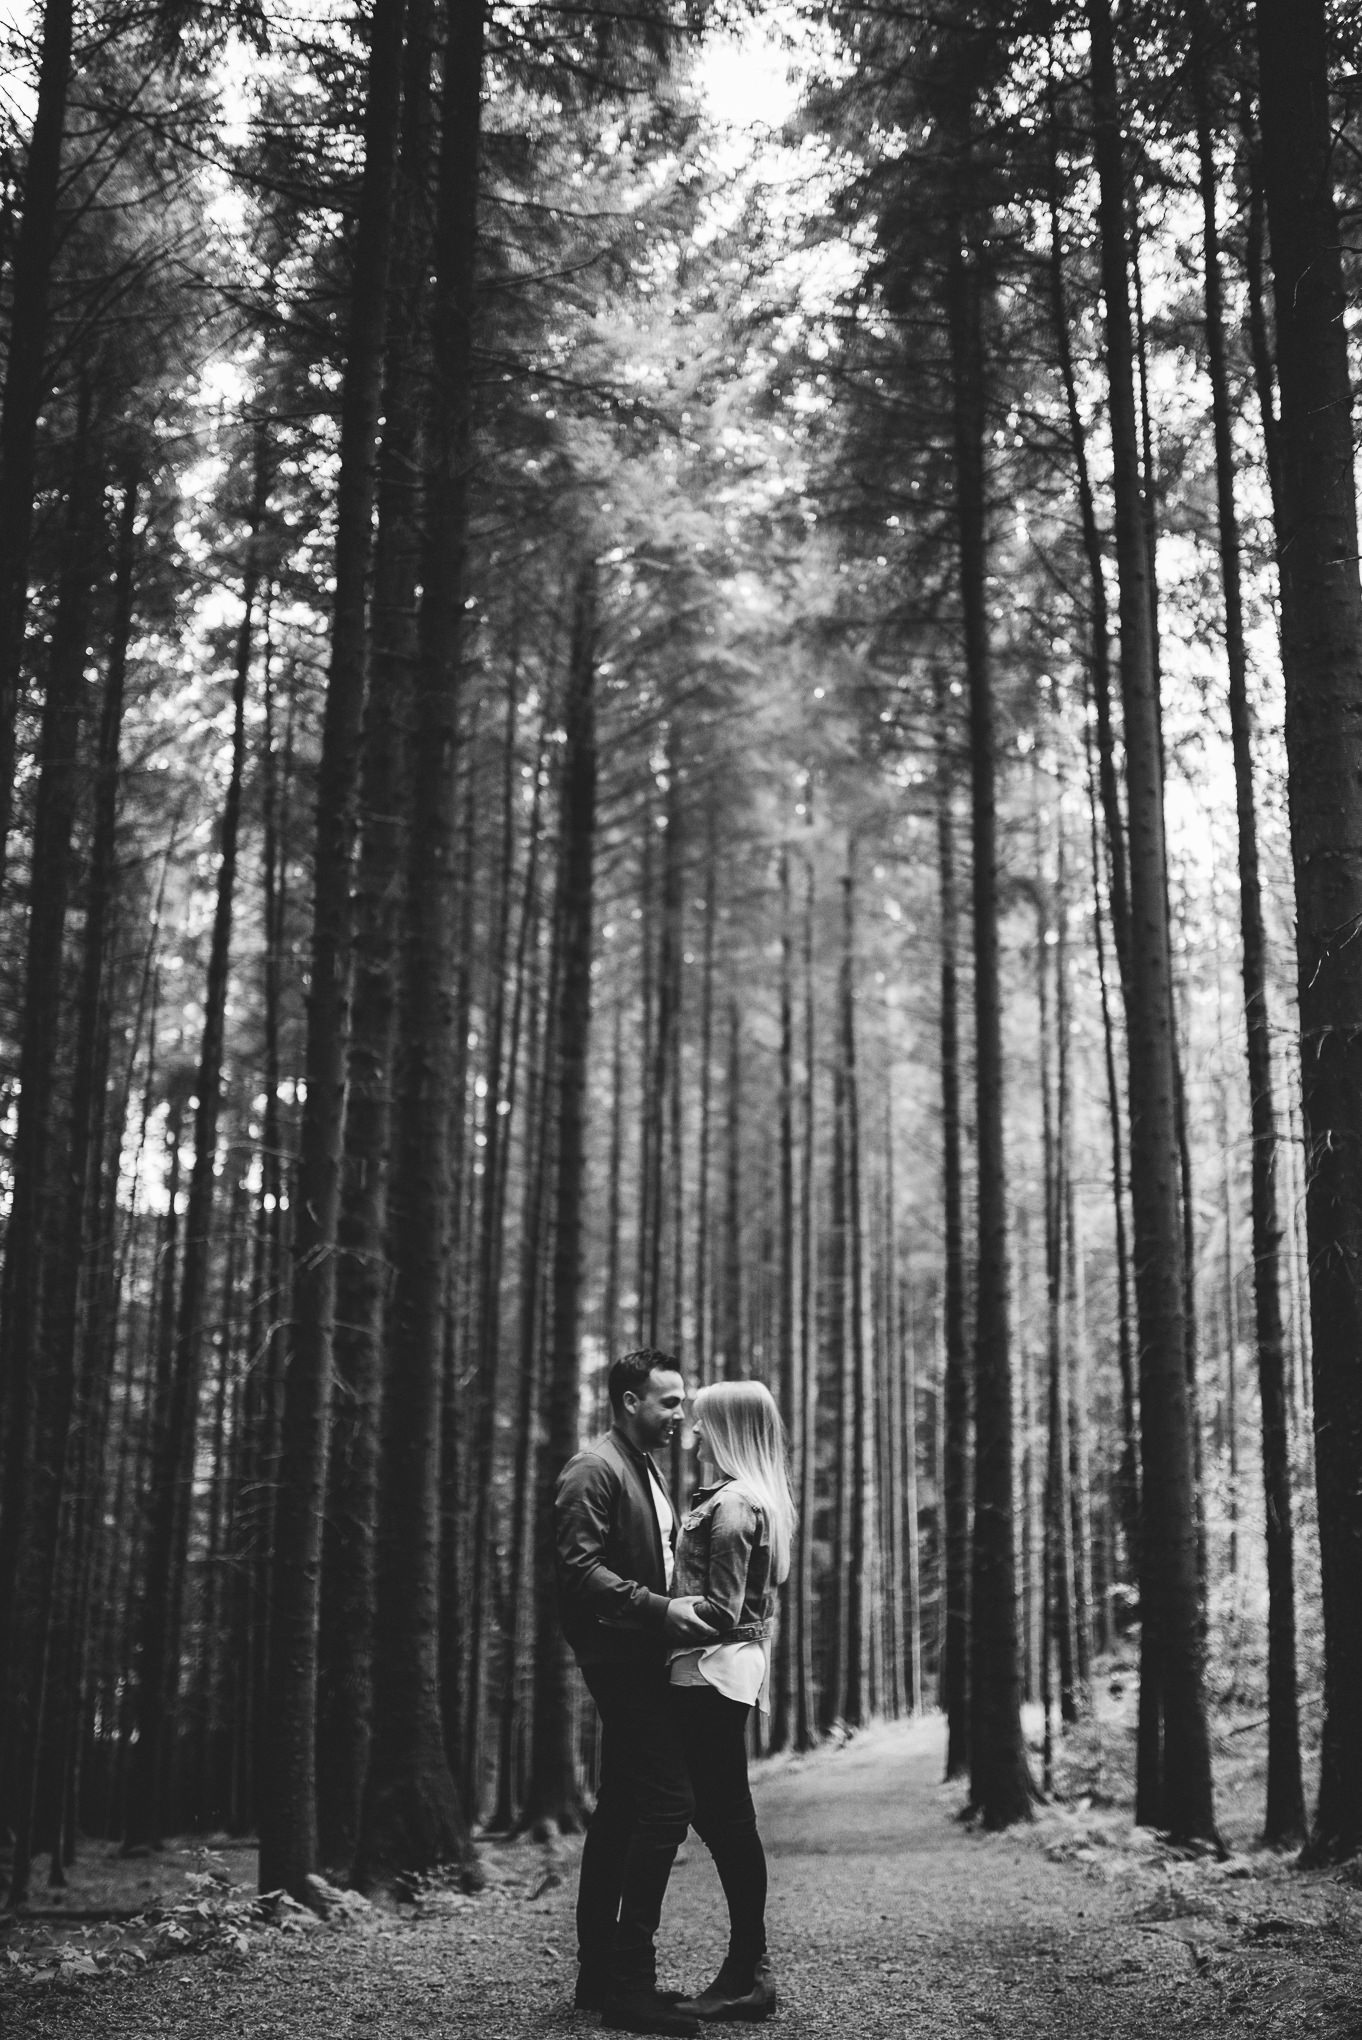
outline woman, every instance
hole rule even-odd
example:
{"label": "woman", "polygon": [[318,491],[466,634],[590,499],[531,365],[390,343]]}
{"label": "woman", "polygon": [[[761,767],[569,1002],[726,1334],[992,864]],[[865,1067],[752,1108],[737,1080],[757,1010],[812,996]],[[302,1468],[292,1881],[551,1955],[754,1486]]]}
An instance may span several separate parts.
{"label": "woman", "polygon": [[776,2011],[776,1998],[765,1938],[766,1865],[747,1778],[746,1729],[752,1705],[766,1706],[769,1671],[768,1647],[779,1585],[789,1571],[794,1512],[786,1470],[783,1428],[774,1400],[762,1383],[718,1382],[699,1391],[692,1412],[697,1445],[716,1471],[713,1483],[696,1491],[678,1543],[673,1593],[700,1596],[696,1611],[719,1634],[719,1642],[673,1652],[670,1671],[673,1699],[695,1799],[694,1825],[713,1855],[729,1909],[729,1951],[714,1983],[697,1998],[682,2001],[677,2010],[704,2020],[760,2019]]}

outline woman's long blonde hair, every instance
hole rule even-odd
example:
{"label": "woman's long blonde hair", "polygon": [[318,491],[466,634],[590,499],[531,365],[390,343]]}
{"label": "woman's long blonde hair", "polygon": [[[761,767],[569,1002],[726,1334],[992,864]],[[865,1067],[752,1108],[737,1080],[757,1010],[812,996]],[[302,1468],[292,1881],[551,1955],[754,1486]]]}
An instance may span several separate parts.
{"label": "woman's long blonde hair", "polygon": [[785,1432],[780,1413],[768,1389],[757,1381],[723,1381],[704,1386],[694,1398],[693,1416],[703,1424],[709,1450],[719,1470],[733,1478],[767,1514],[771,1544],[773,1576],[777,1584],[788,1576],[796,1515],[787,1472]]}

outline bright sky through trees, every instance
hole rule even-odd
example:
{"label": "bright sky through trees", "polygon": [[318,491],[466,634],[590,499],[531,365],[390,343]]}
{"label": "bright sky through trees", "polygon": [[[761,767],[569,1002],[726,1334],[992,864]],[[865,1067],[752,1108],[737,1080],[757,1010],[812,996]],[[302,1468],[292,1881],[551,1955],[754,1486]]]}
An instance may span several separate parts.
{"label": "bright sky through trees", "polygon": [[714,119],[738,131],[756,132],[778,128],[797,106],[800,92],[801,53],[808,45],[809,30],[799,24],[795,11],[786,4],[764,9],[744,19],[737,31],[712,36],[703,51],[696,71],[707,109]]}

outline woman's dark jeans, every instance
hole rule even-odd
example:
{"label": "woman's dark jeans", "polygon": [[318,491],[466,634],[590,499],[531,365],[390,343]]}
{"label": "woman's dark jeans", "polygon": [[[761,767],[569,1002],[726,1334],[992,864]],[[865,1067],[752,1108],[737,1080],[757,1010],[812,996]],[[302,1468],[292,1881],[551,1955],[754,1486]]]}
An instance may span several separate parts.
{"label": "woman's dark jeans", "polygon": [[673,1687],[670,1691],[695,1803],[692,1823],[711,1852],[724,1892],[730,1916],[729,1963],[745,1972],[766,1952],[765,1917],[767,1870],[748,1781],[746,1731],[750,1708],[710,1687]]}

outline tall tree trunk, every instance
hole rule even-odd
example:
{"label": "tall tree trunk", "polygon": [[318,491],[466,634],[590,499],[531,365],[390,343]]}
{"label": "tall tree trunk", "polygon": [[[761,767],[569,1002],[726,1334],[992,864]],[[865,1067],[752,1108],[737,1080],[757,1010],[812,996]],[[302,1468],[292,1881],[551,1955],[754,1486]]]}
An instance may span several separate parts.
{"label": "tall tree trunk", "polygon": [[[948,290],[960,586],[969,704],[973,862],[972,895],[975,974],[978,1247],[974,1374],[975,1446],[970,1675],[970,1799],[987,1828],[1002,1828],[1029,1816],[1033,1792],[1020,1725],[1021,1686],[1013,1525],[1013,1421],[998,919],[995,725],[986,585],[987,533],[985,460],[986,404],[983,340],[984,277],[977,228],[963,217],[955,222],[950,244]],[[972,177],[971,111],[966,99],[948,119],[948,137],[959,151],[961,178]]]}
{"label": "tall tree trunk", "polygon": [[[1198,11],[1193,60],[1203,224],[1207,354],[1212,396],[1231,737],[1235,773],[1242,973],[1252,1146],[1251,1199],[1256,1343],[1260,1399],[1268,1589],[1268,1753],[1264,1841],[1272,1846],[1303,1838],[1306,1824],[1301,1766],[1297,1683],[1292,1505],[1279,1254],[1281,1229],[1276,1198],[1276,1128],[1249,702],[1241,582],[1241,559],[1216,199],[1215,155],[1205,55],[1206,14]],[[1231,1334],[1229,1355],[1232,1382],[1235,1359]]]}
{"label": "tall tree trunk", "polygon": [[55,1166],[64,951],[78,787],[78,747],[100,485],[89,451],[91,424],[88,392],[82,392],[68,499],[63,561],[40,740],[20,1042],[19,1089],[0,1311],[4,1471],[0,1543],[0,1821],[13,1825],[12,1906],[25,1900],[33,1838],[34,1793],[42,1731],[46,1665],[75,1389],[73,1348],[53,1356],[44,1314],[53,1308],[54,1250],[63,1205]]}
{"label": "tall tree trunk", "polygon": [[[798,1468],[806,1445],[802,1428],[803,1400],[795,1344],[795,1263],[792,924],[789,848],[782,843],[778,860],[778,885],[780,904],[780,969],[778,994],[777,1215],[776,1376],[791,1463]],[[792,1673],[800,1649],[799,1626],[801,1615],[792,1572],[783,1588],[773,1670],[770,1748],[778,1751],[791,1741]]]}
{"label": "tall tree trunk", "polygon": [[883,1597],[886,1624],[887,1708],[893,1715],[918,1711],[921,1704],[921,1636],[917,1532],[917,1445],[916,1390],[906,1273],[900,1272],[892,1066],[886,1073],[884,1108],[884,1219],[881,1237],[884,1430],[882,1495]]}
{"label": "tall tree trunk", "polygon": [[905,1606],[907,1633],[907,1703],[912,1714],[920,1714],[924,1706],[922,1591],[922,1566],[919,1518],[919,1443],[917,1345],[911,1305],[912,1289],[905,1273],[897,1301],[897,1337],[901,1353],[904,1480],[902,1494]]}
{"label": "tall tree trunk", "polygon": [[248,1344],[255,1361],[245,1376],[234,1438],[234,1489],[230,1543],[237,1586],[232,1605],[233,1675],[238,1695],[233,1710],[232,1784],[226,1824],[234,1834],[253,1826],[260,1768],[257,1760],[267,1714],[267,1668],[273,1508],[279,1422],[283,1303],[281,1293],[284,1168],[281,1104],[281,1018],[284,935],[280,791],[274,732],[274,696],[267,645],[262,679],[263,721],[259,767],[262,809],[262,1068],[263,1105],[260,1141],[260,1188],[254,1204]]}
{"label": "tall tree trunk", "polygon": [[652,775],[645,784],[641,816],[642,837],[639,864],[639,905],[637,910],[639,945],[639,1112],[636,1253],[635,1260],[636,1342],[640,1347],[651,1343],[649,1279],[655,1233],[659,1220],[653,1195],[661,1180],[653,1165],[656,1151],[660,1171],[660,1138],[661,1104],[653,1095],[651,1076],[657,1001],[654,874],[655,857]]}
{"label": "tall tree trunk", "polygon": [[1092,1575],[1089,1430],[1087,1400],[1086,1332],[1083,1321],[1082,1290],[1075,1206],[1073,1147],[1072,1006],[1069,979],[1067,840],[1062,814],[1057,832],[1055,977],[1056,993],[1056,1137],[1062,1291],[1064,1392],[1068,1414],[1070,1519],[1069,1528],[1072,1549],[1075,1668],[1079,1704],[1086,1707],[1091,1701],[1091,1679],[1093,1582]]}
{"label": "tall tree trunk", "polygon": [[[1019,1570],[1019,1612],[1023,1702],[1040,1699],[1044,1658],[1042,1631],[1046,1619],[1045,1564],[1046,1541],[1041,1401],[1034,1341],[1029,1336],[1020,1340],[1015,1454],[1018,1523],[1016,1529]],[[1031,1296],[1030,1212],[1024,1204],[1016,1214],[1020,1244],[1019,1317],[1028,1326],[1034,1318]]]}
{"label": "tall tree trunk", "polygon": [[[131,1585],[140,1573],[142,1511],[134,1505],[127,1534],[110,1545],[102,1575],[108,1588],[100,1600],[108,1615],[102,1639],[101,1686],[105,1715],[113,1730],[102,1799],[100,1833],[115,1834],[121,1818],[127,1733],[132,1713],[132,1680],[128,1677]],[[124,1094],[130,1094],[146,1017],[146,1047],[138,1132],[130,1173],[129,1209],[114,1249],[113,1293],[121,1294],[135,1265],[140,1232],[151,1229],[154,1242],[143,1286],[154,1304],[158,1290],[156,1259],[160,1228],[140,1228],[138,1210],[150,1119],[158,1085],[159,978],[156,957],[166,878],[176,838],[174,830],[165,854],[144,957],[139,1000],[123,1082]],[[113,1520],[128,1524],[127,1496],[145,1491],[145,1440],[149,1438],[155,1398],[152,1325],[153,1309],[144,1313],[142,1338],[128,1337],[118,1399],[122,1417]],[[178,1181],[179,1106],[173,1104],[168,1116],[176,1144],[167,1153],[167,1199],[172,1214]]]}
{"label": "tall tree trunk", "polygon": [[[530,1823],[528,1774],[533,1765],[540,1672],[545,1650],[562,1651],[550,1543],[554,1497],[545,1486],[551,1469],[539,1415],[547,1386],[545,1249],[551,1245],[548,1229],[557,1161],[557,1122],[548,1102],[554,1088],[559,999],[560,945],[555,919],[550,926],[547,990],[542,995],[543,1018],[536,1023],[537,1043],[527,1101],[527,1145],[522,1237],[535,1245],[521,1257],[519,1318],[519,1406],[526,1424],[517,1444],[517,1477],[521,1511],[516,1522],[522,1541],[518,1562],[526,1581],[527,1604],[517,1623],[529,1662],[523,1700],[522,1764],[527,1776],[522,1814]],[[544,1831],[556,1831],[558,1822],[556,1765],[561,1761],[557,1744],[548,1731],[544,1737],[544,1773],[550,1788],[544,1807]],[[551,1673],[543,1683],[552,1705],[558,1705],[562,1688]],[[540,959],[536,954],[534,1004],[538,1011]],[[576,1820],[576,1806],[569,1800],[566,1818]]]}
{"label": "tall tree trunk", "polygon": [[1188,1375],[1186,1297],[1160,729],[1150,566],[1143,520],[1124,217],[1125,195],[1109,0],[1088,0],[1113,461],[1130,845],[1131,947],[1127,1016],[1136,1292],[1139,1338],[1142,1474],[1140,1775],[1137,1786],[1137,1819],[1185,1838],[1215,1836],[1208,1732],[1205,1711]]}
{"label": "tall tree trunk", "polygon": [[[544,1082],[538,1045],[544,1032],[541,1015],[540,883],[541,796],[544,777],[543,736],[541,732],[528,833],[528,852],[514,966],[515,991],[512,1014],[507,1103],[507,1160],[513,1127],[523,1031],[528,1038],[522,1241],[530,1243],[522,1253],[519,1270],[522,1307],[517,1356],[515,1450],[512,1477],[510,1550],[507,1569],[509,1607],[506,1623],[506,1666],[498,1724],[497,1797],[490,1825],[502,1833],[513,1828],[519,1806],[520,1773],[528,1695],[529,1612],[535,1593],[528,1565],[533,1523],[533,1469],[539,1381],[533,1332],[547,1152],[542,1101]],[[499,1224],[503,1224],[510,1174],[508,1165],[501,1173]]]}
{"label": "tall tree trunk", "polygon": [[15,249],[11,286],[6,373],[0,420],[0,884],[4,877],[16,755],[16,717],[22,682],[28,602],[28,566],[35,489],[37,426],[49,383],[48,320],[51,275],[58,242],[63,134],[71,68],[74,0],[45,0],[36,112],[25,165],[23,212]]}
{"label": "tall tree trunk", "polygon": [[[645,810],[645,837],[643,917],[644,972],[641,1143],[641,1197],[639,1271],[639,1331],[642,1344],[656,1347],[675,1322],[675,1311],[667,1293],[665,1246],[668,1229],[668,1105],[674,1094],[678,1055],[681,954],[681,813],[677,740],[674,728],[667,740],[667,780],[660,876],[654,892],[655,832],[651,804]],[[647,934],[655,920],[658,929],[655,950]]]}
{"label": "tall tree trunk", "polygon": [[57,1372],[73,1367],[89,1280],[95,1270],[87,1265],[87,1241],[100,1230],[99,1195],[103,1180],[109,1041],[108,959],[118,878],[117,839],[120,741],[133,616],[138,484],[135,474],[124,486],[115,545],[115,587],[108,661],[97,742],[93,796],[94,817],[86,891],[85,918],[61,1248],[51,1315],[50,1363]]}
{"label": "tall tree trunk", "polygon": [[1138,1571],[1140,1513],[1137,1396],[1130,1288],[1130,1263],[1126,1217],[1126,1181],[1121,1101],[1114,1024],[1108,978],[1104,906],[1103,861],[1091,736],[1085,729],[1095,959],[1098,979],[1109,1146],[1111,1158],[1111,1191],[1117,1290],[1117,1354],[1120,1391],[1120,1443],[1115,1475],[1115,1494],[1127,1568]]}
{"label": "tall tree trunk", "polygon": [[[464,659],[465,568],[472,415],[472,336],[485,16],[481,0],[460,0],[447,13],[434,263],[432,404],[406,896],[404,908],[391,1211],[394,1279],[387,1324],[380,1469],[375,1624],[374,1722],[355,1876],[366,1885],[453,1859],[474,1875],[469,1833],[445,1749],[441,1711],[439,1634],[441,1402],[446,1326],[446,1272],[456,1195],[449,1079],[455,1072],[459,710]],[[462,1088],[455,1091],[452,1112],[462,1115]]]}
{"label": "tall tree trunk", "polygon": [[[88,1460],[91,1469],[89,1554],[84,1592],[89,1616],[84,1628],[86,1723],[96,1714],[107,1727],[96,1746],[85,1731],[75,1815],[86,1833],[111,1833],[108,1786],[117,1745],[118,1688],[124,1666],[111,1676],[112,1642],[122,1626],[123,1599],[114,1587],[137,1512],[127,1507],[130,1438],[135,1428],[128,1415],[138,1342],[124,1333],[121,1317],[126,1283],[127,1235],[116,1189],[124,1180],[124,1150],[134,1073],[148,1012],[152,957],[161,902],[158,895],[151,932],[137,976],[137,998],[128,1032],[129,1048],[121,1069],[113,1073],[113,987],[105,985],[92,1087],[94,1104],[90,1182],[91,1212],[81,1344],[81,1375],[94,1389]],[[137,1204],[145,1129],[145,1111],[125,1193],[130,1210]],[[116,748],[107,682],[101,725],[101,753],[106,740]],[[112,928],[106,924],[103,936],[106,965],[113,952]],[[148,1032],[147,1065],[154,1065],[154,1014]],[[121,1526],[117,1542],[105,1529],[109,1522]]]}
{"label": "tall tree trunk", "polygon": [[884,1103],[882,1167],[876,1187],[872,1233],[870,1330],[875,1401],[873,1424],[878,1574],[875,1677],[872,1682],[873,1704],[879,1713],[899,1719],[907,1710],[903,1673],[905,1661],[903,1552],[900,1531],[904,1472],[902,1460],[903,1438],[902,1378],[896,1334],[897,1278],[892,1209],[892,1139],[889,1108],[892,1084],[886,1068],[883,1085]]}
{"label": "tall tree trunk", "polygon": [[[52,1382],[69,1382],[74,1392],[70,1519],[74,1526],[72,1610],[67,1633],[68,1677],[59,1763],[76,1766],[77,1707],[90,1647],[83,1617],[88,1608],[96,1499],[90,1488],[99,1482],[115,1340],[94,1335],[99,1315],[110,1308],[111,1242],[106,1214],[117,1190],[108,1180],[108,1083],[111,1046],[108,965],[118,874],[117,845],[119,750],[133,612],[138,486],[135,477],[125,485],[116,534],[113,614],[95,760],[94,817],[88,870],[69,1126],[63,1183],[59,1186],[59,1240],[46,1316],[47,1369]],[[60,1838],[54,1833],[51,1883],[63,1882]]]}
{"label": "tall tree trunk", "polygon": [[[1037,974],[1045,1207],[1046,1351],[1046,1466],[1044,1486],[1044,1542],[1046,1558],[1042,1571],[1046,1637],[1055,1647],[1059,1676],[1061,1718],[1066,1725],[1077,1720],[1069,1420],[1070,1416],[1064,1288],[1063,1224],[1065,1203],[1063,1169],[1057,1127],[1049,990],[1051,921],[1043,880],[1037,894]],[[1042,1660],[1042,1678],[1049,1683],[1049,1644]]]}
{"label": "tall tree trunk", "polygon": [[335,1301],[335,1247],[341,1176],[350,968],[350,884],[362,717],[367,681],[367,610],[378,428],[382,395],[406,0],[373,0],[362,176],[342,394],[334,595],[329,668],[318,783],[305,1082],[294,1223],[292,1331],[285,1380],[274,1550],[260,1865],[262,1890],[282,1886],[303,1901],[317,1863],[315,1784],[318,1610]]}
{"label": "tall tree trunk", "polygon": [[[805,1751],[816,1742],[818,1718],[814,1668],[814,1513],[816,1485],[817,1383],[817,1255],[814,1217],[815,1053],[816,1031],[814,962],[816,873],[811,851],[805,857],[806,872],[802,922],[801,971],[803,990],[803,1082],[799,1206],[799,1360],[802,1451],[795,1464],[798,1515],[792,1565],[795,1598],[798,1605],[798,1653],[796,1657],[793,1736],[796,1750]],[[812,824],[812,780],[805,776],[805,823]]]}
{"label": "tall tree trunk", "polygon": [[241,1282],[242,1245],[249,1197],[240,1161],[229,1154],[229,1166],[234,1176],[227,1225],[216,1341],[216,1365],[211,1415],[207,1428],[208,1489],[202,1514],[201,1604],[197,1656],[184,1698],[187,1733],[181,1736],[184,1785],[181,1800],[189,1826],[199,1833],[221,1828],[224,1803],[220,1795],[219,1726],[223,1715],[227,1682],[225,1661],[226,1535],[231,1473],[227,1448],[228,1412],[236,1383],[239,1337],[237,1298]]}
{"label": "tall tree trunk", "polygon": [[549,1583],[553,1576],[553,1511],[558,1478],[578,1443],[583,1220],[586,1183],[585,1125],[587,1065],[592,1005],[591,966],[594,913],[597,764],[595,700],[598,569],[587,561],[578,572],[563,725],[564,730],[555,926],[559,955],[554,1032],[557,1146],[552,1257],[552,1298],[545,1427],[536,1477],[536,1567],[538,1575],[533,1734],[524,1820],[538,1832],[576,1832],[584,1813],[575,1774],[568,1660]]}
{"label": "tall tree trunk", "polygon": [[1244,324],[1258,402],[1268,482],[1276,528],[1280,528],[1282,513],[1282,467],[1279,422],[1276,407],[1273,361],[1266,306],[1265,257],[1266,229],[1261,139],[1256,125],[1253,95],[1246,89],[1240,97],[1239,115],[1243,168],[1247,191],[1244,225],[1244,257],[1246,292]]}
{"label": "tall tree trunk", "polygon": [[1362,669],[1362,613],[1344,288],[1333,186],[1324,0],[1257,0],[1264,178],[1270,231],[1281,411],[1278,550],[1290,816],[1294,865],[1316,1466],[1325,1642],[1324,1710],[1319,1798],[1310,1851],[1316,1861],[1341,1860],[1362,1848],[1362,1499],[1356,1472],[1362,1460],[1362,1033],[1362,946],[1351,937],[1362,923],[1362,860],[1357,851],[1362,743],[1356,708],[1358,670]]}
{"label": "tall tree trunk", "polygon": [[623,1032],[625,1000],[618,996],[614,1010],[611,1062],[611,1096],[606,1199],[607,1204],[605,1270],[601,1309],[600,1336],[605,1353],[614,1357],[618,1350],[622,1254],[624,1110],[625,1070]]}
{"label": "tall tree trunk", "polygon": [[333,1370],[318,1630],[316,1793],[319,1858],[329,1867],[349,1867],[357,1839],[370,1732],[375,1527],[384,1309],[390,1270],[387,1249],[392,1073],[397,1004],[395,923],[400,914],[407,838],[402,794],[410,779],[409,750],[420,546],[420,333],[428,252],[424,194],[430,154],[430,0],[408,0],[401,145],[393,212],[392,303],[378,472],[369,683],[365,705],[359,804],[361,831],[353,904],[353,966],[335,1288]]}
{"label": "tall tree trunk", "polygon": [[450,1227],[446,1250],[439,1465],[439,1678],[446,1757],[457,1785],[463,1774],[468,1702],[470,1518],[478,1505],[472,1482],[472,1456],[465,1388],[471,1364],[472,1256],[465,1248],[473,1217],[470,1135],[477,1093],[469,1078],[472,1069],[475,917],[480,774],[476,764],[478,700],[470,699],[466,725],[462,733],[460,847],[454,891],[457,907],[453,976],[452,1050],[446,1088],[451,1196]]}
{"label": "tall tree trunk", "polygon": [[942,1184],[944,1260],[943,1325],[944,1365],[943,1486],[944,1590],[939,1700],[947,1722],[946,1779],[966,1775],[969,1761],[969,1461],[970,1375],[966,1326],[958,967],[959,921],[953,804],[954,783],[948,692],[943,670],[935,680],[937,844],[940,927],[940,1029]]}
{"label": "tall tree trunk", "polygon": [[487,1024],[481,1199],[477,1238],[476,1299],[473,1323],[476,1348],[475,1428],[471,1469],[472,1518],[469,1569],[466,1729],[458,1783],[471,1818],[477,1815],[481,1787],[485,1668],[491,1622],[492,1578],[499,1512],[495,1474],[498,1391],[501,1375],[502,1196],[500,1188],[506,1132],[501,1111],[507,1036],[506,992],[511,896],[515,858],[516,730],[519,701],[518,675],[512,671],[507,689],[502,788],[500,860],[493,903],[488,966],[491,982]]}
{"label": "tall tree trunk", "polygon": [[1053,324],[1066,400],[1066,409],[1077,484],[1084,555],[1088,579],[1091,649],[1087,670],[1096,722],[1098,765],[1097,780],[1106,827],[1110,872],[1111,919],[1122,991],[1129,977],[1129,893],[1125,821],[1121,807],[1113,726],[1109,618],[1103,539],[1099,528],[1087,449],[1087,434],[1080,407],[1063,260],[1054,80],[1047,77],[1049,258],[1048,267]]}
{"label": "tall tree trunk", "polygon": [[743,1118],[742,1114],[743,1036],[741,1008],[735,996],[728,1001],[728,1045],[726,1091],[726,1136],[724,1156],[725,1201],[722,1276],[716,1360],[723,1380],[742,1380],[749,1371],[744,1343],[745,1308],[743,1238]]}
{"label": "tall tree trunk", "polygon": [[709,1378],[712,1365],[711,1315],[710,1166],[712,1116],[712,1075],[715,960],[715,935],[717,919],[717,812],[715,796],[711,791],[706,806],[705,885],[701,966],[699,1056],[699,1121],[696,1172],[696,1229],[693,1295],[695,1374],[702,1386]]}
{"label": "tall tree trunk", "polygon": [[1098,793],[1106,829],[1111,923],[1123,998],[1129,977],[1130,919],[1125,822],[1120,801],[1112,724],[1109,619],[1103,544],[1097,520],[1074,362],[1064,274],[1053,81],[1047,78],[1048,170],[1051,300],[1076,471],[1091,611],[1091,653],[1087,674],[1097,729],[1095,774],[1092,765],[1093,735],[1085,723],[1084,736],[1091,784],[1095,923],[1113,1161],[1113,1192],[1118,1292],[1118,1358],[1122,1396],[1122,1442],[1116,1483],[1128,1556],[1133,1563],[1138,1551],[1138,1454],[1125,1209],[1125,1185],[1118,1089],[1106,973],[1101,874],[1096,822]]}
{"label": "tall tree trunk", "polygon": [[852,1440],[849,1315],[849,1253],[848,1249],[846,1093],[844,1060],[840,1052],[833,1059],[831,1135],[822,1370],[834,1419],[827,1472],[829,1489],[827,1541],[829,1549],[823,1619],[824,1642],[820,1726],[826,1731],[846,1722],[849,1639],[848,1621],[850,1608]]}
{"label": "tall tree trunk", "polygon": [[157,1467],[147,1558],[139,1734],[128,1800],[124,1845],[159,1843],[168,1811],[169,1774],[178,1722],[180,1647],[186,1563],[190,1539],[205,1311],[210,1273],[219,1123],[222,1109],[227,997],[245,755],[245,708],[253,655],[261,530],[267,506],[270,467],[267,428],[263,418],[255,429],[253,499],[247,538],[232,695],[233,729],[230,776],[221,818],[217,891],[204,999],[204,1025],[195,1087],[194,1156],[184,1224],[182,1264],[164,1437]]}
{"label": "tall tree trunk", "polygon": [[650,1345],[672,1341],[667,1349],[675,1351],[681,1301],[675,1280],[669,1278],[664,1248],[671,1221],[668,1204],[675,1210],[675,1182],[680,1163],[673,1106],[679,1099],[683,937],[683,813],[679,736],[674,724],[667,740],[667,775],[659,912],[657,1008],[651,1088],[655,1119],[651,1154],[654,1179],[651,1202],[653,1216],[648,1277]]}
{"label": "tall tree trunk", "polygon": [[[687,1254],[686,1243],[685,1106],[682,1045],[685,966],[689,957],[685,944],[684,862],[685,840],[683,835],[685,795],[680,770],[680,739],[675,735],[670,749],[671,771],[668,800],[668,865],[664,866],[664,886],[671,886],[675,896],[671,908],[672,971],[667,1136],[668,1145],[666,1190],[669,1206],[670,1245],[667,1300],[662,1336],[666,1349],[679,1355],[685,1339]],[[679,1429],[672,1440],[672,1478],[675,1487],[680,1486],[682,1441]]]}
{"label": "tall tree trunk", "polygon": [[866,1335],[863,1203],[861,1173],[860,1101],[856,1017],[856,902],[852,844],[849,839],[842,888],[843,937],[839,987],[839,1051],[845,1088],[847,1276],[847,1385],[850,1397],[850,1488],[848,1518],[849,1554],[847,1629],[846,1721],[852,1726],[863,1726],[872,1712],[872,1620],[877,1597],[874,1483],[873,1387],[870,1350]]}
{"label": "tall tree trunk", "polygon": [[[1177,982],[1170,969],[1170,1028],[1175,1136],[1177,1146],[1181,1203],[1184,1352],[1198,1587],[1204,1635],[1208,1573],[1208,1549],[1200,1401],[1199,1327],[1197,1310],[1196,1209],[1186,1095],[1178,1021]],[[1150,390],[1148,335],[1142,282],[1140,190],[1136,181],[1129,210],[1129,276],[1133,289],[1140,451],[1139,502],[1146,557],[1154,704],[1160,739],[1160,780],[1163,774],[1161,700],[1161,644],[1157,558],[1159,520],[1157,467]]]}

